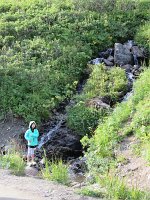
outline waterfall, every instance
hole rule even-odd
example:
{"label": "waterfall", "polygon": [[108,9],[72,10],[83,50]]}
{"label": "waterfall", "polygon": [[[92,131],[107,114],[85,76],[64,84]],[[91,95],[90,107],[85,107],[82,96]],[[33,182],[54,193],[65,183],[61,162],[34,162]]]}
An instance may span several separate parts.
{"label": "waterfall", "polygon": [[126,73],[128,80],[132,82],[134,81],[133,74],[134,73],[129,72],[127,73]]}
{"label": "waterfall", "polygon": [[135,65],[139,65],[137,57],[135,54],[133,54],[134,62]]}
{"label": "waterfall", "polygon": [[39,149],[51,139],[57,130],[59,130],[59,129],[64,121],[62,120],[60,120],[58,124],[45,135],[41,137],[41,139],[38,146]]}
{"label": "waterfall", "polygon": [[92,64],[95,65],[99,64],[104,60],[101,58],[97,58],[92,60]]}

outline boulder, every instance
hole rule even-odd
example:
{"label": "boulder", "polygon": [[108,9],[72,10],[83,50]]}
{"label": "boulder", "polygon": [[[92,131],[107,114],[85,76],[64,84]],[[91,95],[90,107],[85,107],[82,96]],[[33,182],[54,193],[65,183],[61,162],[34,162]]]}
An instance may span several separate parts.
{"label": "boulder", "polygon": [[108,61],[110,60],[104,59],[103,62],[104,62],[106,66],[113,66],[114,65],[113,62]]}
{"label": "boulder", "polygon": [[57,157],[58,158],[67,159],[68,157],[72,157],[76,158],[82,155],[82,146],[80,142],[80,137],[72,133],[71,132],[67,127],[63,128],[60,128],[59,131],[54,134],[48,142],[43,145],[43,148],[46,149],[46,154],[49,159]]}
{"label": "boulder", "polygon": [[69,170],[75,173],[85,173],[87,169],[87,162],[86,164],[87,160],[85,157],[81,157],[83,158],[79,158],[72,160],[74,161],[70,161],[70,166]]}
{"label": "boulder", "polygon": [[101,98],[100,97],[96,97],[92,99],[91,99],[86,102],[86,105],[90,107],[95,107],[97,109],[103,108],[104,109],[109,109],[110,107],[111,106],[103,102]]}
{"label": "boulder", "polygon": [[109,62],[114,62],[114,57],[110,55],[107,59]]}
{"label": "boulder", "polygon": [[133,56],[129,49],[125,46],[127,45],[123,45],[119,43],[115,43],[114,58],[114,62],[119,65],[122,66],[127,64],[131,64],[132,66],[133,62]]}
{"label": "boulder", "polygon": [[25,169],[25,175],[28,176],[37,176],[39,172],[37,168],[36,170],[36,168],[32,166],[33,167],[29,166],[26,166]]}
{"label": "boulder", "polygon": [[125,43],[124,44],[125,48],[127,48],[130,52],[131,50],[131,49],[135,44],[133,40],[129,40]]}

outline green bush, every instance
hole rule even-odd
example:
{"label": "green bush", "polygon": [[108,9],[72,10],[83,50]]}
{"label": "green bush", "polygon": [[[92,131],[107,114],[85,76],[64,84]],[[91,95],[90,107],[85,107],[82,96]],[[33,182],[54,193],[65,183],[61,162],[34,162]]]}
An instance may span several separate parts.
{"label": "green bush", "polygon": [[150,95],[148,96],[138,103],[136,107],[136,111],[132,118],[132,121],[131,126],[133,131],[135,132],[136,136],[140,138],[140,139],[144,138],[143,139],[147,137],[147,138],[149,137],[150,139],[150,108],[149,110],[150,106],[150,102],[149,99],[150,99]]}
{"label": "green bush", "polygon": [[138,30],[135,36],[135,41],[139,44],[143,46],[149,50],[150,52],[150,41],[149,37],[150,33],[150,23],[147,23],[145,24],[139,28],[139,32]]}
{"label": "green bush", "polygon": [[59,105],[63,100],[72,96],[75,90],[75,84],[80,80],[89,59],[99,51],[113,45],[117,41],[125,41],[128,37],[133,38],[139,26],[143,25],[148,19],[148,7],[144,1],[135,3],[135,1],[100,1],[94,0],[94,2],[90,0],[75,1],[67,0],[62,2],[54,0],[50,1],[34,0],[16,1],[12,0],[2,1],[0,3],[0,91],[0,109],[4,112],[11,110],[17,115],[22,117],[27,120],[34,118],[39,121],[48,117],[53,109]]}
{"label": "green bush", "polygon": [[51,162],[46,159],[45,158],[46,163],[45,164],[45,169],[42,169],[42,177],[45,179],[55,181],[59,183],[61,183],[66,185],[70,182],[69,181],[68,166],[64,164],[63,164],[62,160],[55,161]]}
{"label": "green bush", "polygon": [[13,151],[15,152],[10,152],[9,154],[9,152],[5,155],[1,155],[0,158],[0,167],[4,168],[9,169],[11,170],[13,174],[18,175],[24,175],[24,172],[25,164],[22,157],[21,157],[20,153]]}
{"label": "green bush", "polygon": [[68,117],[67,121],[68,126],[72,128],[77,133],[82,136],[86,134],[92,133],[96,127],[98,123],[100,116],[104,115],[105,111],[104,110],[98,111],[98,110],[94,108],[90,108],[86,106],[84,102],[80,102],[73,107],[69,109],[68,113]]}

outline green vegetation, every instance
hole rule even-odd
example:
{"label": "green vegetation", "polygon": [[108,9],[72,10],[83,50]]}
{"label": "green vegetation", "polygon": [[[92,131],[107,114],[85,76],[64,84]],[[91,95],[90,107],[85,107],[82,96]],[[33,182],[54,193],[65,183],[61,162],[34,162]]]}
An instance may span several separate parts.
{"label": "green vegetation", "polygon": [[[127,134],[131,132],[136,135],[139,139],[145,143],[149,143],[149,139],[150,135],[149,126],[150,119],[149,104],[148,98],[150,94],[149,92],[150,85],[150,81],[148,77],[150,76],[150,69],[146,69],[141,75],[139,79],[135,82],[134,87],[134,95],[129,100],[118,105],[110,115],[105,119],[104,123],[100,124],[96,130],[94,135],[90,140],[86,135],[82,140],[83,146],[89,145],[88,151],[87,151],[86,155],[88,159],[88,165],[90,170],[103,173],[110,170],[108,169],[115,165],[114,152],[115,147],[118,141],[122,139],[122,136]],[[144,101],[144,106],[143,104]]]}
{"label": "green vegetation", "polygon": [[140,44],[146,48],[148,49],[146,50],[150,50],[150,38],[149,40],[150,32],[150,23],[146,23],[145,25],[141,26],[139,31],[137,33],[135,37],[135,41],[139,44]]}
{"label": "green vegetation", "polygon": [[20,153],[19,153],[15,151],[10,151],[12,152],[9,152],[5,155],[0,155],[0,167],[7,169],[10,169],[13,174],[16,175],[24,175],[25,162],[24,162],[22,157],[21,157]]}
{"label": "green vegetation", "polygon": [[55,181],[59,183],[61,183],[66,185],[70,182],[69,181],[68,166],[64,164],[63,164],[62,160],[55,161],[51,162],[46,159],[45,161],[46,161],[45,167],[46,168],[42,169],[42,177],[45,179]]}
{"label": "green vegetation", "polygon": [[55,0],[50,1],[36,0],[23,0],[19,1],[11,0],[1,0],[0,5],[0,111],[4,114],[11,110],[16,116],[20,116],[27,120],[33,118],[37,121],[47,118],[55,107],[66,98],[70,98],[76,89],[76,85],[84,72],[88,60],[99,51],[111,46],[117,41],[123,42],[129,38],[133,38],[139,27],[145,24],[148,19],[148,6],[145,6],[146,1],[126,1],[120,0],[112,1],[108,0],[99,2],[98,0],[81,0],[66,0],[62,2]]}
{"label": "green vegetation", "polygon": [[[150,69],[143,68],[143,72],[135,83],[133,96],[126,102],[116,105],[116,103],[121,95],[127,91],[127,81],[124,70],[116,67],[109,70],[102,65],[93,66],[87,66],[87,62],[99,52],[113,46],[115,42],[124,42],[130,39],[135,39],[135,41],[149,49],[149,35],[150,27],[148,22],[150,5],[148,0],[131,1],[127,0],[66,0],[62,1],[56,0],[1,0],[0,5],[0,112],[1,110],[0,119],[8,112],[12,112],[19,117],[23,117],[26,121],[33,119],[39,122],[49,117],[54,109],[58,107],[61,102],[72,97],[76,90],[77,84],[87,69],[91,73],[82,93],[74,97],[76,105],[68,109],[68,126],[78,134],[85,135],[82,140],[83,146],[87,148],[86,156],[89,171],[97,177],[101,174],[104,177],[97,180],[106,190],[107,199],[123,200],[148,199],[145,193],[135,189],[128,189],[123,182],[111,175],[111,169],[115,169],[117,160],[115,156],[114,150],[116,146],[121,139],[129,134],[134,134],[140,141],[139,147],[134,146],[134,150],[138,155],[142,155],[146,160],[150,161],[150,101],[149,103],[150,95]],[[60,160],[56,162],[50,162],[46,160],[46,167],[42,172],[43,178],[65,184],[68,184],[68,167]],[[24,163],[18,152],[14,151],[0,157],[0,163],[1,167],[11,169],[14,174],[22,174],[24,170]],[[114,105],[114,110],[109,108],[98,108],[89,103],[95,98],[105,98],[109,101],[108,104]],[[80,192],[85,195],[100,196],[103,194],[86,188]],[[125,162],[124,157],[119,157],[120,161]]]}
{"label": "green vegetation", "polygon": [[93,106],[91,108],[88,104],[89,100],[95,97],[104,97],[111,103],[116,103],[119,98],[120,94],[123,94],[127,89],[127,79],[124,70],[120,68],[116,67],[109,70],[104,66],[102,65],[98,65],[93,67],[90,77],[87,81],[86,85],[85,86],[81,95],[77,95],[76,98],[76,105],[68,110],[68,126],[74,130],[79,134],[83,135],[88,134],[94,130],[95,130],[98,124],[98,120],[102,122],[104,117],[109,113],[110,109],[107,109],[102,107],[98,108]]}
{"label": "green vegetation", "polygon": [[149,198],[149,194],[145,192],[139,191],[138,189],[134,188],[129,189],[124,183],[124,182],[119,179],[116,177],[112,175],[107,175],[101,179],[99,179],[99,183],[104,187],[105,187],[107,191],[106,193],[107,199],[114,200],[121,200],[119,199],[126,200],[148,200]]}
{"label": "green vegetation", "polygon": [[99,190],[101,189],[94,189],[89,186],[84,187],[81,189],[76,191],[78,192],[76,193],[86,196],[96,197],[99,198],[97,197],[102,198],[104,197],[104,193]]}

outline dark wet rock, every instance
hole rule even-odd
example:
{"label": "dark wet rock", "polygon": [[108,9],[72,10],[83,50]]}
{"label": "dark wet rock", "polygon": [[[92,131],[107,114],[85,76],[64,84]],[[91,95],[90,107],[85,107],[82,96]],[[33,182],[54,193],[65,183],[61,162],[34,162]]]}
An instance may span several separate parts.
{"label": "dark wet rock", "polygon": [[119,65],[122,66],[127,64],[131,64],[132,66],[133,62],[133,56],[129,49],[124,45],[123,45],[119,43],[115,43],[114,59],[114,62]]}
{"label": "dark wet rock", "polygon": [[69,157],[73,157],[75,158],[80,156],[81,154],[82,156],[82,145],[81,145],[79,136],[77,136],[71,133],[71,131],[66,128],[60,128],[58,132],[55,134],[53,136],[43,147],[46,149],[46,154],[49,159],[57,157],[61,158],[66,159]]}
{"label": "dark wet rock", "polygon": [[114,62],[114,57],[110,55],[107,59],[109,62]]}
{"label": "dark wet rock", "polygon": [[125,69],[126,72],[131,72],[133,68],[133,66],[129,64],[127,64],[120,67],[124,69]]}
{"label": "dark wet rock", "polygon": [[100,58],[105,58],[106,59],[111,55],[113,55],[114,51],[112,48],[108,48],[106,51],[100,52],[99,53]]}
{"label": "dark wet rock", "polygon": [[111,105],[112,101],[111,96],[107,95],[104,96],[100,97],[99,97],[103,103],[105,103],[109,105]]}
{"label": "dark wet rock", "polygon": [[114,65],[113,62],[108,61],[110,60],[104,59],[103,62],[104,62],[106,66],[113,66]]}
{"label": "dark wet rock", "polygon": [[74,173],[85,173],[87,170],[86,158],[84,157],[80,158],[78,158],[71,161],[70,160],[70,165],[69,170],[70,170]]}

